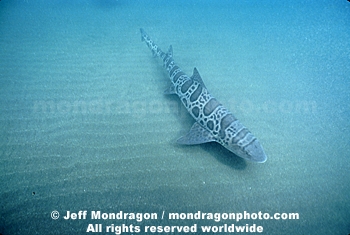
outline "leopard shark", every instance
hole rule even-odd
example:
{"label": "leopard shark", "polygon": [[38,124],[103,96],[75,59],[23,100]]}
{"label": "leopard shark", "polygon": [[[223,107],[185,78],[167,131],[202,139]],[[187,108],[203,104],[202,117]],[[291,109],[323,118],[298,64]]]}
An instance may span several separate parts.
{"label": "leopard shark", "polygon": [[179,66],[174,62],[173,55],[173,50],[171,45],[166,53],[161,50],[158,46],[148,35],[141,27],[141,40],[144,41],[152,52],[154,57],[162,58],[163,64],[169,75],[172,85],[163,93],[168,94],[176,94],[180,99],[182,103],[190,114],[196,120],[188,133],[177,140],[177,144],[189,145],[193,145],[211,142],[217,142],[236,155],[242,158],[255,162],[262,163],[266,161],[267,157],[260,143],[254,135],[227,109],[215,98],[208,91],[197,69],[195,67],[191,77],[182,72]]}

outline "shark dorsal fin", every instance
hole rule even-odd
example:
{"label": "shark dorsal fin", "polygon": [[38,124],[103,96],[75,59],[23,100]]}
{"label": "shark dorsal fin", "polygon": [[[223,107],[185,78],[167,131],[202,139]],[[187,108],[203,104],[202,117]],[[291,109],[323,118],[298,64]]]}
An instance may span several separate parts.
{"label": "shark dorsal fin", "polygon": [[191,77],[191,79],[192,79],[198,82],[205,88],[206,88],[206,87],[197,69],[195,68],[194,67],[193,74]]}

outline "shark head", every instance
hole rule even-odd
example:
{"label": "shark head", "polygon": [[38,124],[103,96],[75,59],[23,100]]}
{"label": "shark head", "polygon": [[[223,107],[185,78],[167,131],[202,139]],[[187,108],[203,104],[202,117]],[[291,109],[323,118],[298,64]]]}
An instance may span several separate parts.
{"label": "shark head", "polygon": [[267,159],[267,157],[261,145],[258,140],[256,140],[252,142],[252,143],[245,147],[246,157],[246,159],[256,162],[260,163],[264,163]]}
{"label": "shark head", "polygon": [[230,143],[223,146],[238,156],[244,159],[251,160],[249,161],[260,163],[264,163],[267,159],[267,157],[261,145],[257,139],[256,139],[244,146],[243,146],[239,143]]}

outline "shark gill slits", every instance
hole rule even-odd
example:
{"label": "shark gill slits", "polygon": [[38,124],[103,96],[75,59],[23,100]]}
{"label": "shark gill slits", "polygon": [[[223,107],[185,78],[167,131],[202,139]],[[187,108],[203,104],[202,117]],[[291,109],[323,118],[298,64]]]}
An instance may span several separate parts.
{"label": "shark gill slits", "polygon": [[209,100],[210,101],[205,104],[203,112],[205,113],[203,114],[207,116],[209,115],[220,105],[222,105],[214,98],[213,98]]}
{"label": "shark gill slits", "polygon": [[187,80],[181,87],[181,92],[184,93],[189,89],[193,82],[193,80],[191,79]]}
{"label": "shark gill slits", "polygon": [[193,102],[198,99],[199,95],[200,96],[202,92],[202,87],[199,83],[198,86],[196,90],[194,91],[190,97],[190,101]]}
{"label": "shark gill slits", "polygon": [[197,119],[199,115],[199,108],[195,106],[195,107],[192,108],[192,113]]}

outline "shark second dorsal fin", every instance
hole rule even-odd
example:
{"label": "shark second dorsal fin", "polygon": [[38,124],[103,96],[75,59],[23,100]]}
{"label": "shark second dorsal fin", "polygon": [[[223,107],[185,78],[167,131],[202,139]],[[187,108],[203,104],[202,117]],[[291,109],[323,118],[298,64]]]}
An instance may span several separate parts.
{"label": "shark second dorsal fin", "polygon": [[199,144],[216,141],[214,137],[210,132],[201,126],[197,122],[195,123],[194,123],[189,132],[184,136],[183,136],[177,140],[178,145],[179,144],[188,145],[194,145]]}
{"label": "shark second dorsal fin", "polygon": [[191,79],[192,79],[198,82],[205,88],[206,88],[206,87],[197,69],[195,68],[194,67],[193,74],[191,77]]}

